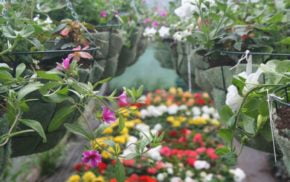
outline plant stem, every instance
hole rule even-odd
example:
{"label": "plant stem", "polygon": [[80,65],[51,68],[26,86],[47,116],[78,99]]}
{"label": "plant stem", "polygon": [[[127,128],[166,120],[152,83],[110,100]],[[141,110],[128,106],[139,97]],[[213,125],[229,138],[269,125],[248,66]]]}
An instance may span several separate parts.
{"label": "plant stem", "polygon": [[0,51],[0,56],[2,56],[7,53],[14,49],[19,41],[19,40],[17,37],[16,39],[11,47],[7,49],[2,51],[1,53]]}

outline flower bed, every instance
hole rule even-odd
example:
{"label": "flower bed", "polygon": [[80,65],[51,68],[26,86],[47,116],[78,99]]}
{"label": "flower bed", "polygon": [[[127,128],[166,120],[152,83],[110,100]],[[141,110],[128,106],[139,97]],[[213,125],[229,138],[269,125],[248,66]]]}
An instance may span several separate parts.
{"label": "flower bed", "polygon": [[[245,174],[241,169],[231,167],[236,163],[228,164],[220,154],[222,152],[224,144],[217,134],[221,126],[218,120],[219,117],[216,111],[212,106],[212,102],[207,93],[191,93],[182,91],[181,89],[172,88],[168,91],[160,90],[148,94],[142,98],[143,102],[132,105],[129,109],[121,108],[120,112],[124,117],[128,117],[132,113],[140,118],[131,120],[127,119],[124,129],[118,134],[116,122],[103,131],[106,136],[96,139],[92,144],[97,144],[95,148],[99,151],[103,159],[97,166],[97,168],[93,168],[92,164],[84,163],[80,163],[75,166],[76,174],[71,176],[67,181],[69,182],[86,181],[116,181],[115,175],[112,171],[118,161],[112,159],[109,151],[117,151],[122,154],[118,157],[125,167],[126,179],[123,180],[127,182],[150,181],[193,182],[230,181],[243,181]],[[121,147],[116,149],[109,147],[108,151],[100,150],[99,145],[109,145],[108,140],[112,140]],[[125,150],[121,151],[122,146],[126,146]],[[137,155],[140,153],[146,153],[142,156]],[[162,138],[161,145],[158,145],[160,141]],[[151,142],[149,145],[148,140],[149,138]],[[83,162],[88,162],[84,159]]]}

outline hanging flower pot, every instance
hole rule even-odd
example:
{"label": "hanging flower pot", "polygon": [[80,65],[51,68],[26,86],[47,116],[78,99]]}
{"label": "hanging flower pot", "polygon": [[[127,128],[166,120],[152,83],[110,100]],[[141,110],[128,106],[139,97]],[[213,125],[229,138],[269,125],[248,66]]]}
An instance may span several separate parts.
{"label": "hanging flower pot", "polygon": [[289,125],[290,121],[290,101],[289,103],[290,94],[289,89],[290,91],[290,86],[289,84],[285,86],[276,90],[275,95],[275,96],[271,97],[271,100],[273,100],[274,107],[273,107],[271,112],[274,122],[274,134],[275,140],[278,144],[283,154],[283,160],[286,167],[288,171],[289,174],[290,172],[290,133],[290,129]]}
{"label": "hanging flower pot", "polygon": [[119,55],[119,58],[117,70],[116,74],[117,76],[122,74],[128,66],[134,64],[134,63],[138,58],[137,54],[138,50],[138,45],[141,40],[142,40],[143,28],[139,27],[137,28],[136,28],[130,36],[127,45],[123,45],[123,46]]}
{"label": "hanging flower pot", "polygon": [[169,40],[163,40],[162,42],[158,42],[155,46],[155,51],[154,56],[159,62],[161,66],[161,67],[169,69],[175,69],[176,66],[175,65],[177,57],[177,56],[174,49],[172,48],[174,43],[173,40],[167,39]]}

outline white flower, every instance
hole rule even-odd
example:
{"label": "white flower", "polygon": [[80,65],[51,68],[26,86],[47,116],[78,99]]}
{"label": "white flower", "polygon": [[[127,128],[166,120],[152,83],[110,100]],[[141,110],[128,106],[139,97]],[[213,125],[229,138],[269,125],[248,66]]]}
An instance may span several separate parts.
{"label": "white flower", "polygon": [[186,174],[187,177],[193,177],[194,175],[192,171],[188,170],[187,170],[185,174]]}
{"label": "white flower", "polygon": [[234,169],[230,169],[229,171],[232,175],[233,174],[235,182],[242,182],[246,177],[246,175],[242,169],[238,168]]}
{"label": "white flower", "polygon": [[141,124],[137,124],[135,127],[138,131],[143,132],[149,132],[150,128],[149,126],[143,123],[139,123]]}
{"label": "white flower", "polygon": [[158,32],[160,36],[160,37],[165,38],[169,37],[170,35],[170,28],[168,27],[162,26],[159,30]]}
{"label": "white flower", "polygon": [[186,177],[184,181],[185,182],[198,182],[190,177]]}
{"label": "white flower", "polygon": [[197,10],[198,10],[198,8],[190,3],[186,2],[188,3],[182,3],[182,5],[174,11],[177,16],[181,19],[184,20],[188,19],[192,17],[194,12]]}
{"label": "white flower", "polygon": [[219,118],[220,120],[220,117],[218,113],[219,112],[215,112],[213,115],[213,118],[218,120]]}
{"label": "white flower", "polygon": [[146,155],[152,159],[156,161],[158,161],[162,160],[162,157],[160,153],[161,147],[162,146],[158,146],[158,147],[153,148],[148,151]]}
{"label": "white flower", "polygon": [[167,111],[167,107],[165,105],[161,105],[157,107],[156,107],[158,111],[162,113],[162,114],[166,112]]}
{"label": "white flower", "polygon": [[201,109],[198,107],[194,106],[192,109],[193,115],[196,116],[200,116],[201,114]]}
{"label": "white flower", "polygon": [[202,110],[202,112],[206,114],[210,114],[209,111],[209,107],[207,106],[203,106],[201,110]]}
{"label": "white flower", "polygon": [[37,22],[39,20],[40,16],[38,13],[33,19],[33,21]]}
{"label": "white flower", "polygon": [[130,144],[130,147],[133,146],[135,145],[131,145],[137,142],[138,140],[136,137],[132,136],[131,135],[128,139],[127,144],[126,142],[127,148]]}
{"label": "white flower", "polygon": [[146,37],[153,37],[157,32],[158,31],[154,28],[150,27],[146,27],[146,29],[144,31],[143,35]]}
{"label": "white flower", "polygon": [[173,35],[173,39],[177,41],[182,41],[183,37],[182,32],[179,31],[177,32]]}
{"label": "white flower", "polygon": [[53,22],[49,16],[47,16],[46,21],[45,19],[44,23],[49,24],[53,23]]}
{"label": "white flower", "polygon": [[209,111],[208,109],[209,114],[213,115],[217,113],[215,108],[213,107],[209,107]]}
{"label": "white flower", "polygon": [[204,176],[203,175],[202,182],[211,182],[213,177],[213,174],[208,174]]}
{"label": "white flower", "polygon": [[205,113],[200,116],[205,119],[210,119],[210,115],[209,114],[205,114]]}
{"label": "white flower", "polygon": [[146,109],[142,109],[140,112],[142,120],[143,119],[144,119],[149,116],[149,114],[147,110]]}
{"label": "white flower", "polygon": [[167,176],[166,173],[159,173],[157,176],[158,181],[164,181],[164,180],[166,177]]}
{"label": "white flower", "polygon": [[171,106],[167,108],[167,110],[168,114],[173,115],[177,114],[178,110],[178,106],[176,105],[171,105]]}
{"label": "white flower", "polygon": [[152,106],[150,106],[147,108],[148,116],[154,117],[158,117],[162,115],[163,114],[157,107],[150,105]]}
{"label": "white flower", "polygon": [[246,84],[243,90],[243,94],[245,94],[252,90],[254,88],[259,84],[259,79],[262,73],[263,73],[261,69],[259,69],[254,73],[252,73],[247,76],[245,83]]}
{"label": "white flower", "polygon": [[167,172],[170,174],[173,174],[174,170],[173,172],[173,168],[169,167],[171,168],[167,168]]}
{"label": "white flower", "polygon": [[166,162],[165,165],[166,168],[173,168],[173,164]]}
{"label": "white flower", "polygon": [[182,179],[179,177],[172,177],[170,180],[170,182],[182,182]]}
{"label": "white flower", "polygon": [[243,100],[243,97],[240,96],[238,92],[238,90],[234,85],[230,85],[227,90],[228,92],[226,98],[226,105],[228,105],[234,112],[238,110]]}
{"label": "white flower", "polygon": [[186,105],[183,105],[179,106],[178,110],[180,111],[185,110],[189,109],[188,108]]}
{"label": "white flower", "polygon": [[195,169],[199,170],[202,169],[209,169],[210,168],[210,164],[206,161],[200,160],[196,160],[198,161],[195,161],[194,165]]}
{"label": "white flower", "polygon": [[159,124],[157,124],[154,126],[154,130],[160,131],[161,129],[162,131],[162,127],[163,128],[161,124],[157,123]]}

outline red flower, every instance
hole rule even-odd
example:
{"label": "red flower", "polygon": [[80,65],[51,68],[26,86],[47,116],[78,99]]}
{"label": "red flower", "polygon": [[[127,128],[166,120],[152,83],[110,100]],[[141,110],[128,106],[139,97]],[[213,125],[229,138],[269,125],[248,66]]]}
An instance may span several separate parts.
{"label": "red flower", "polygon": [[188,165],[193,166],[196,160],[196,158],[187,158],[186,162],[187,162]]}
{"label": "red flower", "polygon": [[99,162],[98,168],[100,172],[100,173],[104,173],[107,168],[107,164],[103,162],[101,162],[100,164]]}
{"label": "red flower", "polygon": [[75,168],[73,169],[79,172],[86,171],[87,171],[91,169],[92,167],[88,164],[87,164],[80,162],[81,163],[76,163],[73,168]]}
{"label": "red flower", "polygon": [[158,181],[154,178],[149,176],[139,176],[141,177],[137,176],[139,175],[133,174],[128,178],[127,178],[125,182],[156,182]]}
{"label": "red flower", "polygon": [[206,101],[204,99],[200,98],[198,99],[196,99],[196,104],[201,105],[205,105],[206,103]]}
{"label": "red flower", "polygon": [[186,136],[190,135],[191,134],[191,130],[185,128],[181,130],[182,134]]}
{"label": "red flower", "polygon": [[118,182],[117,179],[113,178],[114,179],[110,179],[110,182]]}
{"label": "red flower", "polygon": [[195,151],[199,154],[203,154],[202,153],[206,152],[206,148],[204,147],[199,147],[201,148],[197,148]]}
{"label": "red flower", "polygon": [[147,172],[152,175],[153,175],[157,173],[157,169],[153,167],[149,168],[148,167]]}
{"label": "red flower", "polygon": [[220,157],[216,154],[215,149],[211,148],[208,148],[206,151],[207,156],[211,159],[214,160],[218,159]]}
{"label": "red flower", "polygon": [[180,137],[178,140],[179,143],[185,143],[187,141],[185,137]]}
{"label": "red flower", "polygon": [[162,147],[160,151],[161,155],[163,155],[167,157],[169,157],[171,154],[171,149],[169,147],[165,146],[163,147]]}
{"label": "red flower", "polygon": [[123,160],[123,164],[128,167],[134,167],[135,163],[135,160],[131,159],[133,160]]}
{"label": "red flower", "polygon": [[173,130],[169,132],[169,136],[174,137],[176,137],[178,134],[179,133],[175,130]]}
{"label": "red flower", "polygon": [[193,139],[193,142],[196,143],[202,143],[203,141],[203,139],[202,134],[198,133],[196,133]]}

